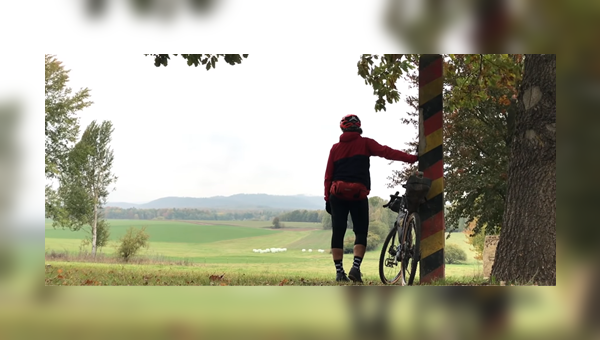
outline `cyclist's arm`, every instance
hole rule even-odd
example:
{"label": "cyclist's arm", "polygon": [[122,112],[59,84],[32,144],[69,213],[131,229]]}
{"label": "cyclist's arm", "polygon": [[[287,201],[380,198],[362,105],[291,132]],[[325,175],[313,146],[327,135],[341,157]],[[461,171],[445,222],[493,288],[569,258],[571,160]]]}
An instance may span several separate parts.
{"label": "cyclist's arm", "polygon": [[332,182],[334,166],[333,162],[332,153],[333,147],[330,151],[325,174],[324,188],[325,190],[324,197],[325,201],[329,201],[329,193]]}
{"label": "cyclist's arm", "polygon": [[396,150],[384,145],[380,145],[379,143],[374,140],[369,138],[365,138],[367,141],[367,146],[371,154],[372,155],[384,158],[389,160],[402,161],[409,163],[415,163],[419,158],[415,155],[411,155],[402,151]]}

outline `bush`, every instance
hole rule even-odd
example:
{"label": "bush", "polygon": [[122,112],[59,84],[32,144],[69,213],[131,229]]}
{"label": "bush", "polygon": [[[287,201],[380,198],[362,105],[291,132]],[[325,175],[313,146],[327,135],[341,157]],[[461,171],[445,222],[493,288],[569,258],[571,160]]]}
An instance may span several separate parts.
{"label": "bush", "polygon": [[448,264],[454,264],[466,261],[467,257],[466,253],[461,249],[457,246],[453,244],[451,244],[446,246],[444,251],[445,259],[445,263]]}
{"label": "bush", "polygon": [[149,246],[149,235],[145,231],[146,227],[145,226],[138,230],[133,227],[129,228],[124,236],[120,239],[120,243],[117,252],[120,258],[127,262],[139,251],[139,249],[143,247],[148,248]]}
{"label": "bush", "polygon": [[323,229],[327,230],[331,230],[332,228],[332,222],[331,217],[328,213],[324,215],[323,214],[322,223]]}
{"label": "bush", "polygon": [[344,243],[343,253],[346,254],[352,254],[355,240],[355,236],[349,236],[345,238]]}
{"label": "bush", "polygon": [[[369,251],[376,249],[382,242],[384,240],[379,235],[369,231],[367,237],[367,245],[366,250]],[[355,240],[355,236],[353,235],[345,238],[344,243],[344,254],[349,254],[353,253],[354,244]]]}
{"label": "bush", "polygon": [[274,228],[277,229],[283,228],[286,226],[282,223],[281,222],[279,217],[274,217],[273,221],[272,222]]}
{"label": "bush", "polygon": [[474,219],[473,221],[466,226],[463,232],[467,235],[467,242],[473,247],[471,248],[475,253],[475,259],[481,261],[483,258],[483,254],[485,235],[485,226],[481,229],[479,233],[475,234],[473,232],[478,219]]}
{"label": "bush", "polygon": [[382,243],[383,239],[377,234],[370,231],[369,230],[367,237],[367,243],[366,250],[369,251],[373,250],[379,246]]}
{"label": "bush", "polygon": [[378,235],[381,240],[383,241],[389,233],[390,227],[383,222],[379,221],[371,221],[369,224],[369,233],[372,233]]}

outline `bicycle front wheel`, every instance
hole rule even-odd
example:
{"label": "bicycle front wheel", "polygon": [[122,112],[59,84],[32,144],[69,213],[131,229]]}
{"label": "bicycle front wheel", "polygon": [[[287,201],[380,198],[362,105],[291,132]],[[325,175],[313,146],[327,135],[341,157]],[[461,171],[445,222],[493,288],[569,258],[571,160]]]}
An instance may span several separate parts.
{"label": "bicycle front wheel", "polygon": [[397,224],[394,224],[394,226],[390,231],[385,240],[381,251],[379,263],[379,273],[382,283],[387,284],[394,284],[401,278],[401,268],[397,258],[397,253],[400,242]]}
{"label": "bicycle front wheel", "polygon": [[417,264],[420,259],[420,251],[421,223],[419,215],[416,213],[411,213],[406,220],[406,228],[403,233],[401,242],[403,249],[403,255],[401,261],[401,279],[402,285],[412,285],[416,274]]}

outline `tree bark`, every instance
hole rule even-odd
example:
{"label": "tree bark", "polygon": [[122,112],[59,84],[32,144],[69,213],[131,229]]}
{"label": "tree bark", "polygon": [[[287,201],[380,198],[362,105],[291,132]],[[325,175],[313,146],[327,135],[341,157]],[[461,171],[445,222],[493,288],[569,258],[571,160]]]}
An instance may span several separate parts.
{"label": "tree bark", "polygon": [[97,198],[95,198],[94,205],[94,218],[92,226],[92,254],[95,258],[96,254],[96,252],[97,246],[96,248],[97,242],[97,218],[98,220]]}
{"label": "tree bark", "polygon": [[556,285],[556,59],[556,55],[527,55],[525,59],[524,75],[519,94],[517,111],[511,148],[507,186],[507,195],[500,238],[491,275],[497,280],[520,284],[533,283],[543,285]]}

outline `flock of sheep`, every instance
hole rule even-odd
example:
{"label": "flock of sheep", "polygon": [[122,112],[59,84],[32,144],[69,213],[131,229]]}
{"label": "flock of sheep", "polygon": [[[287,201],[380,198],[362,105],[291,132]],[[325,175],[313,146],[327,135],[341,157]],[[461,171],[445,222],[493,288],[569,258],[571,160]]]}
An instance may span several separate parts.
{"label": "flock of sheep", "polygon": [[[286,252],[287,250],[287,248],[269,248],[265,249],[253,249],[253,252],[258,253],[269,253]],[[306,251],[310,252],[314,251],[311,249],[302,249],[302,252],[306,252]],[[320,249],[316,250],[320,253],[324,253],[326,251],[322,249]]]}
{"label": "flock of sheep", "polygon": [[[326,251],[322,249],[318,249],[317,251],[321,253],[323,253]],[[312,249],[308,249],[308,252],[312,252]],[[307,249],[302,249],[302,252],[305,252],[306,250]]]}

